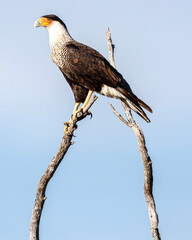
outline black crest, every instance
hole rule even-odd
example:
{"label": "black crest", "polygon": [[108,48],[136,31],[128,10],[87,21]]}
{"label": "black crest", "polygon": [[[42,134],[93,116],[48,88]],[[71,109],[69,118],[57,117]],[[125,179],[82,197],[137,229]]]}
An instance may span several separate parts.
{"label": "black crest", "polygon": [[65,24],[60,18],[53,14],[51,14],[47,15],[41,16],[55,21],[61,22],[60,23],[66,28],[67,28]]}

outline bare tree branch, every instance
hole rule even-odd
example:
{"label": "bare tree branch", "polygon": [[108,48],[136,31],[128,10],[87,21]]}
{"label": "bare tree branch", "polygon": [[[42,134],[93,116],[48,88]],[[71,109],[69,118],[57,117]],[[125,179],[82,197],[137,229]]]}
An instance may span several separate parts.
{"label": "bare tree branch", "polygon": [[[139,150],[143,161],[144,171],[145,177],[144,188],[144,192],[148,208],[150,222],[152,235],[155,240],[159,240],[161,239],[160,234],[158,228],[158,215],[157,215],[155,203],[152,191],[153,189],[153,181],[152,164],[151,160],[148,154],[148,149],[147,151],[144,135],[140,127],[135,121],[132,116],[130,108],[125,104],[126,103],[121,102],[123,106],[128,122],[124,119],[122,117],[114,108],[110,103],[110,107],[111,106],[113,111],[119,119],[129,127],[130,127],[135,134],[137,138]],[[108,28],[106,32],[106,35],[109,52],[109,56],[111,65],[115,67],[114,56],[114,49],[109,28]]]}
{"label": "bare tree branch", "polygon": [[106,30],[106,36],[109,52],[109,57],[111,65],[115,68],[116,68],[114,57],[114,50],[115,46],[112,42],[111,35],[109,28]]}
{"label": "bare tree branch", "polygon": [[115,109],[112,105],[112,104],[109,103],[110,107],[111,105],[112,110],[119,119],[128,126],[131,127],[131,124],[124,119]]}
{"label": "bare tree branch", "polygon": [[45,194],[46,189],[47,185],[54,174],[57,168],[64,157],[69,148],[73,143],[71,140],[72,140],[73,134],[77,127],[77,122],[85,118],[85,117],[90,114],[87,112],[98,97],[94,95],[93,97],[85,108],[76,113],[76,115],[70,123],[68,127],[68,134],[65,134],[63,138],[62,139],[59,149],[51,161],[47,169],[41,178],[36,191],[36,197],[31,219],[30,230],[30,240],[39,240],[39,225],[44,203],[46,199]]}

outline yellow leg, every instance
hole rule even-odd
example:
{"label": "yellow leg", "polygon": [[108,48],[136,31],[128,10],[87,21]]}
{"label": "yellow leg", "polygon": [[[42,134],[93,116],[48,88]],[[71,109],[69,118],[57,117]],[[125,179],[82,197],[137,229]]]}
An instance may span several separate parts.
{"label": "yellow leg", "polygon": [[88,103],[90,99],[92,94],[93,94],[93,91],[89,90],[88,94],[82,107],[83,108],[85,108]]}
{"label": "yellow leg", "polygon": [[72,115],[77,111],[80,104],[80,102],[77,102],[75,105]]}
{"label": "yellow leg", "polygon": [[[89,90],[89,91],[85,100],[83,104],[82,108],[85,108],[87,105],[90,99],[92,94],[93,94],[93,91]],[[78,108],[80,104],[79,102],[77,103],[75,104],[77,105],[75,105],[71,119],[68,121],[71,122],[74,114],[78,111]],[[64,131],[67,135],[67,131],[68,127],[69,126],[65,125],[64,130]],[[64,124],[67,124],[65,121]]]}
{"label": "yellow leg", "polygon": [[[77,102],[75,105],[72,115],[71,120],[70,118],[69,122],[64,122],[64,124],[67,123],[71,122],[73,117],[73,114],[77,111],[80,104],[80,102]],[[64,130],[65,133],[67,133],[67,129],[68,127],[69,126],[65,125]]]}

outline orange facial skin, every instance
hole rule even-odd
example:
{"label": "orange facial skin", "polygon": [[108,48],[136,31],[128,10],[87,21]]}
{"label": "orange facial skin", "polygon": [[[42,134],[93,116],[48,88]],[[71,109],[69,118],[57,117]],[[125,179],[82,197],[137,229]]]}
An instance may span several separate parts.
{"label": "orange facial skin", "polygon": [[37,20],[40,22],[41,26],[47,27],[48,26],[51,24],[52,20],[44,17],[42,17]]}

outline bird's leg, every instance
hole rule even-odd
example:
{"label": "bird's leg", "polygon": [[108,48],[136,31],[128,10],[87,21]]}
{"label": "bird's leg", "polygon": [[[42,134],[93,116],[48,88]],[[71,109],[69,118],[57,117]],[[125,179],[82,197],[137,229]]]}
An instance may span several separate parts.
{"label": "bird's leg", "polygon": [[75,105],[72,115],[73,118],[73,116],[77,111],[79,107],[80,103],[81,102],[77,102]]}
{"label": "bird's leg", "polygon": [[90,99],[92,94],[93,94],[93,91],[91,90],[90,89],[85,100],[83,104],[82,108],[85,108],[87,105]]}
{"label": "bird's leg", "polygon": [[[69,122],[64,122],[65,125],[64,130],[64,131],[67,135],[68,131],[67,132],[68,127],[69,123],[70,123],[77,112],[80,111],[86,107],[90,99],[92,94],[93,94],[93,91],[89,90],[89,91],[85,100],[82,107],[80,108],[82,109],[78,109],[80,104],[80,102],[77,102],[75,105],[71,119],[70,118]],[[92,114],[88,111],[87,112],[88,114]]]}
{"label": "bird's leg", "polygon": [[80,104],[80,102],[77,102],[75,105],[71,118],[69,121],[70,122],[63,122],[64,125],[65,123],[64,132],[67,133],[68,124],[72,121],[73,116],[78,110],[78,108]]}
{"label": "bird's leg", "polygon": [[[87,105],[93,93],[92,89],[91,91],[90,89],[85,100],[82,107],[80,108],[83,109],[87,106]],[[89,111],[86,112],[90,115],[91,115],[91,119],[92,117],[92,113]]]}

